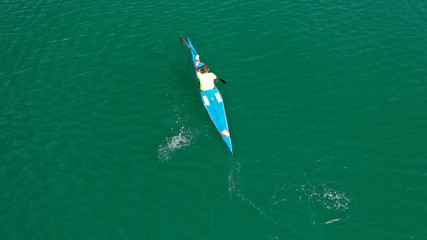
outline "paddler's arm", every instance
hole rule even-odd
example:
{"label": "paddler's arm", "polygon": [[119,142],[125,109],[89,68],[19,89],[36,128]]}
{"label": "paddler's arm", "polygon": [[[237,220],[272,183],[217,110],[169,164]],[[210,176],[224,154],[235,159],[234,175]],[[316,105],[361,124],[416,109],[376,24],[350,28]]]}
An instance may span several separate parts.
{"label": "paddler's arm", "polygon": [[199,67],[200,58],[198,54],[196,57],[196,61],[195,66],[196,70],[198,70],[198,65]]}

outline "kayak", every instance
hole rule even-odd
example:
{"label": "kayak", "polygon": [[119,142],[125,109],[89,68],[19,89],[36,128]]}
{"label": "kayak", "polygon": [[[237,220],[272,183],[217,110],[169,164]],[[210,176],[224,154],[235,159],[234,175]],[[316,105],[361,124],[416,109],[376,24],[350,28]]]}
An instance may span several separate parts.
{"label": "kayak", "polygon": [[224,104],[222,96],[219,91],[216,87],[210,90],[204,91],[200,90],[200,85],[199,80],[197,76],[195,64],[196,60],[197,53],[188,37],[188,43],[191,49],[192,58],[193,64],[195,71],[196,78],[200,93],[202,101],[212,121],[215,125],[221,136],[224,142],[225,142],[231,153],[233,153],[232,145],[229,130]]}

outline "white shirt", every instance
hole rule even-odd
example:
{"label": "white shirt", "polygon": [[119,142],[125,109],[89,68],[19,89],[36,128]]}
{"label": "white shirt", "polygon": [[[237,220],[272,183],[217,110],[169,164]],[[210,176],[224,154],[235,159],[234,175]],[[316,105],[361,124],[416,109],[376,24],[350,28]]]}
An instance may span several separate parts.
{"label": "white shirt", "polygon": [[203,91],[211,90],[211,89],[215,88],[214,80],[217,78],[215,74],[213,73],[205,73],[203,74],[199,72],[197,72],[197,77],[199,78],[200,88]]}

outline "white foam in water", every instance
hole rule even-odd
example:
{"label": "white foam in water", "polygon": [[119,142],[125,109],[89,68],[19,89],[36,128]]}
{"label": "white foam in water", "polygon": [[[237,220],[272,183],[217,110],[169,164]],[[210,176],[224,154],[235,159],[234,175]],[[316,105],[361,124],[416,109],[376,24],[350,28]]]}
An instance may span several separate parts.
{"label": "white foam in water", "polygon": [[[326,184],[321,184],[318,186],[311,184],[305,184],[300,187],[295,189],[295,192],[300,193],[298,198],[297,203],[301,204],[304,202],[308,202],[317,205],[321,206],[325,209],[336,212],[344,212],[348,210],[351,204],[351,200],[345,192],[328,187]],[[274,199],[273,205],[285,200],[280,200]]]}
{"label": "white foam in water", "polygon": [[278,206],[282,204],[291,204],[296,203],[299,207],[308,204],[310,208],[315,209],[319,212],[319,216],[313,216],[314,224],[331,224],[337,222],[344,221],[349,218],[349,213],[352,203],[352,199],[346,192],[336,189],[333,185],[333,183],[325,183],[313,184],[309,183],[307,184],[299,185],[285,184],[279,185],[274,192],[270,201],[272,206]]}
{"label": "white foam in water", "polygon": [[228,177],[229,193],[236,197],[243,198],[244,198],[242,191],[242,188],[240,178],[239,176],[240,172],[240,163],[236,162],[235,165],[234,163]]}
{"label": "white foam in water", "polygon": [[240,200],[245,203],[253,209],[268,222],[278,225],[274,221],[264,210],[259,207],[250,199],[246,196],[244,190],[242,182],[240,178],[241,166],[240,162],[235,162],[233,165],[228,177],[229,193],[231,197],[234,197]]}
{"label": "white foam in water", "polygon": [[165,141],[160,145],[159,144],[158,153],[158,157],[160,160],[167,161],[171,159],[175,151],[188,146],[191,144],[191,132],[187,131],[184,130],[184,127],[181,127],[180,131],[177,135],[170,137],[166,137]]}
{"label": "white foam in water", "polygon": [[330,188],[323,184],[320,188],[312,185],[308,186],[307,187],[305,192],[309,201],[313,203],[319,203],[325,208],[329,210],[337,211],[342,212],[348,210],[350,202],[350,199],[346,195],[346,193],[341,191]]}
{"label": "white foam in water", "polygon": [[325,224],[330,224],[334,222],[340,221],[342,219],[340,218],[336,219],[333,219],[329,221],[325,222]]}

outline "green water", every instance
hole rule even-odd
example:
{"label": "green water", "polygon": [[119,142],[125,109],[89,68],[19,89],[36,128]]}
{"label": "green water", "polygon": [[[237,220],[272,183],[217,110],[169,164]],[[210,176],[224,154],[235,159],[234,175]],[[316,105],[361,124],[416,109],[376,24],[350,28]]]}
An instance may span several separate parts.
{"label": "green water", "polygon": [[[427,3],[423,1],[273,1],[121,1],[12,1],[0,3],[0,133],[0,239],[427,239],[427,192]],[[235,155],[230,154],[202,105],[194,77],[189,50],[179,41],[179,36],[190,36],[203,61],[208,63],[215,74],[227,81],[227,85],[218,86],[223,96]]]}

